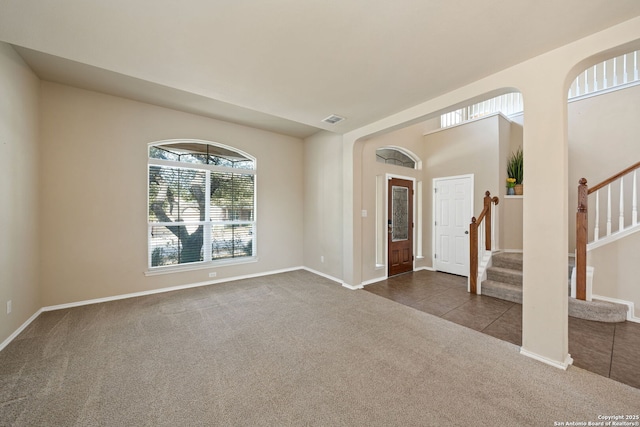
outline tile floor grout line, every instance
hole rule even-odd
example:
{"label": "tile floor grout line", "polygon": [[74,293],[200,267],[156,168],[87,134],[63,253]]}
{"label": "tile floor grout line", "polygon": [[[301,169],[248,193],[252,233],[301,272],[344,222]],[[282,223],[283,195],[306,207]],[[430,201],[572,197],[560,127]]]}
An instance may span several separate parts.
{"label": "tile floor grout line", "polygon": [[456,310],[464,306],[465,305],[470,303],[472,301],[465,301],[465,302],[459,305],[454,308],[453,308],[438,316],[439,317],[444,318],[444,316],[451,312]]}
{"label": "tile floor grout line", "polygon": [[514,304],[508,308],[495,319],[488,325],[479,332],[483,332],[488,328],[494,323],[502,317],[510,310],[514,307],[515,303]]}

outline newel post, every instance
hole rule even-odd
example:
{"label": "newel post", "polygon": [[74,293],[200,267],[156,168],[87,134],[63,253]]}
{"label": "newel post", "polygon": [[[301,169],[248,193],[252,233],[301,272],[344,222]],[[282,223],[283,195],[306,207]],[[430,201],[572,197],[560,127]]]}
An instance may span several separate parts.
{"label": "newel post", "polygon": [[582,300],[586,300],[586,256],[588,220],[588,193],[587,180],[583,178],[579,180],[578,193],[578,205],[576,217],[576,298]]}
{"label": "newel post", "polygon": [[469,233],[470,233],[470,273],[469,277],[470,289],[470,293],[477,294],[477,287],[478,265],[478,226],[476,218],[472,216]]}

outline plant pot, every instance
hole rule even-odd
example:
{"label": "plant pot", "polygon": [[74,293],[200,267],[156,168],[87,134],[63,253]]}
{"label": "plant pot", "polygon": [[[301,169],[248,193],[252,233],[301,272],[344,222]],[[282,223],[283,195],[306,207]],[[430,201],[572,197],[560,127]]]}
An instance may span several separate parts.
{"label": "plant pot", "polygon": [[523,184],[516,184],[515,187],[515,194],[518,195],[523,195]]}
{"label": "plant pot", "polygon": [[515,191],[514,187],[507,187],[507,195],[515,195]]}

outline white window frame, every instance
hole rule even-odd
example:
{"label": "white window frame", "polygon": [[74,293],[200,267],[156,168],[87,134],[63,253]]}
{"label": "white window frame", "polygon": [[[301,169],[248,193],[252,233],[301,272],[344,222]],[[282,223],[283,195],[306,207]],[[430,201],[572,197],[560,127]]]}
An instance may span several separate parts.
{"label": "white window frame", "polygon": [[[147,147],[147,202],[146,206],[147,222],[147,270],[144,275],[152,275],[191,270],[205,269],[224,265],[249,263],[258,261],[257,249],[257,159],[245,152],[234,147],[210,141],[187,139],[168,140],[149,143]],[[203,232],[203,261],[160,266],[152,266],[152,255],[153,249],[151,244],[152,232],[153,227],[176,225],[176,222],[151,222],[149,216],[150,189],[149,184],[149,170],[150,166],[159,166],[190,170],[200,170],[205,172],[205,183],[206,205],[204,221],[183,221],[178,224],[191,225],[204,225],[206,231],[208,226],[209,232]],[[231,221],[212,221],[210,217],[210,196],[211,172],[219,172],[254,176],[253,220]],[[224,166],[182,162],[169,160],[150,158],[149,151],[151,147],[158,147],[178,143],[196,143],[209,145],[222,148],[239,154],[252,161],[254,165],[254,169],[235,168]],[[212,260],[212,230],[215,225],[239,225],[248,223],[252,224],[253,250],[251,256],[236,257]]]}

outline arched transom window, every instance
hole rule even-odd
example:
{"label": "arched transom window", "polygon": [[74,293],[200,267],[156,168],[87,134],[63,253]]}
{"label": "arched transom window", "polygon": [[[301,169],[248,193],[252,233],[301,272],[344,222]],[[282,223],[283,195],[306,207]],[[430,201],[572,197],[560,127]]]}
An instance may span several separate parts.
{"label": "arched transom window", "polygon": [[414,169],[416,168],[416,164],[415,160],[401,150],[394,148],[380,148],[376,150],[376,161],[387,164],[391,164],[403,167]]}
{"label": "arched transom window", "polygon": [[254,158],[233,148],[208,142],[187,140],[156,143],[149,146],[148,175],[148,244],[150,269],[187,264],[219,262],[225,260],[255,256],[255,197],[256,163]]}

